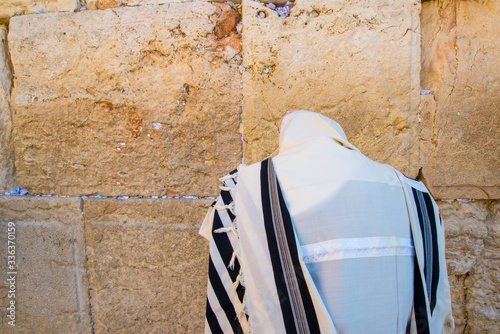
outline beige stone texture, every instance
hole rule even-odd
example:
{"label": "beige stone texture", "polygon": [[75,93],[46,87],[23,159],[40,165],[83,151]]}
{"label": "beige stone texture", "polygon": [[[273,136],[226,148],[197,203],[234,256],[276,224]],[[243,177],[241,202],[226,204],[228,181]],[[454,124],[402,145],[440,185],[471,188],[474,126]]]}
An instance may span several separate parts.
{"label": "beige stone texture", "polygon": [[420,60],[419,24],[420,2],[412,0],[399,1],[387,0],[374,2],[358,1],[322,1],[296,0],[288,18],[282,18],[274,11],[255,1],[245,0],[243,4],[243,30],[244,70],[243,126],[245,163],[252,163],[277,153],[280,120],[285,114],[299,109],[319,112],[335,120],[343,127],[349,140],[367,156],[377,161],[391,164],[409,176],[416,176],[418,171],[419,126],[417,117],[420,100],[419,82]]}
{"label": "beige stone texture", "polygon": [[500,198],[500,56],[500,42],[497,35],[500,30],[500,0],[488,0],[486,1],[431,1],[423,3],[422,14],[422,63],[421,84],[423,89],[433,90],[435,102],[428,105],[431,109],[423,111],[432,117],[422,124],[428,133],[424,139],[427,143],[420,154],[424,163],[422,174],[434,196],[445,199],[463,198],[490,199]]}
{"label": "beige stone texture", "polygon": [[[87,0],[86,5],[87,9],[103,9],[114,8],[122,6],[130,6],[153,5],[157,5],[169,3],[180,3],[200,1],[215,2],[227,2],[224,0]],[[241,3],[241,0],[232,1],[233,4],[237,4]],[[279,3],[283,4],[287,1],[280,0],[275,3]],[[270,0],[262,1],[263,2],[270,2]]]}
{"label": "beige stone texture", "polygon": [[51,12],[66,12],[79,10],[81,5],[80,0],[2,0],[0,3],[0,23],[8,22],[9,18],[13,16],[30,14],[34,14],[40,11],[44,13]]}
{"label": "beige stone texture", "polygon": [[[37,333],[41,334],[64,333],[92,333],[89,301],[88,280],[86,273],[86,259],[83,221],[80,198],[61,198],[0,196],[0,251],[2,263],[0,274],[0,333]],[[11,289],[7,282],[7,244],[8,238],[7,229],[9,221],[15,223],[15,245],[16,272],[15,277],[15,289]],[[11,300],[15,300],[16,309],[15,327],[8,325],[7,307]],[[9,291],[15,291],[15,298],[9,298]]]}
{"label": "beige stone texture", "polygon": [[12,65],[10,60],[10,56],[7,43],[7,27],[4,25],[0,25],[0,192],[9,191],[19,186],[15,177],[14,154],[14,148],[12,144],[12,123],[13,111],[10,102],[10,94],[12,86]]}
{"label": "beige stone texture", "polygon": [[[208,1],[213,3],[218,2],[225,3],[227,0],[86,0],[86,9],[102,9],[113,8],[123,6],[135,6],[156,4],[175,3],[181,3],[199,1]],[[281,6],[285,4],[288,0],[263,0],[259,2],[266,3],[272,3]],[[233,0],[232,3],[236,5],[241,3],[241,0]]]}
{"label": "beige stone texture", "polygon": [[500,225],[499,217],[500,201],[479,200],[475,201],[453,200],[455,201],[438,201],[445,226],[447,266],[451,289],[453,313],[456,327],[454,333],[498,333],[500,328],[500,240]]}
{"label": "beige stone texture", "polygon": [[84,203],[84,209],[90,284],[90,291],[95,333],[202,333],[204,328],[204,319],[208,265],[208,243],[197,232],[211,202],[207,200],[169,199],[130,199],[125,201],[114,199],[86,199]]}
{"label": "beige stone texture", "polygon": [[169,3],[176,3],[193,2],[193,0],[92,0],[87,2],[89,5],[89,9],[103,9],[114,8],[122,6],[131,6],[152,5],[159,5]]}
{"label": "beige stone texture", "polygon": [[182,3],[157,6],[123,7],[114,9],[15,17],[10,20],[9,42],[15,74],[12,102],[15,112],[13,138],[15,149],[18,182],[32,194],[87,195],[91,194],[145,196],[170,194],[212,196],[218,193],[218,179],[241,163],[241,136],[239,129],[241,110],[242,82],[238,67],[241,63],[239,35],[235,34],[217,40],[213,30],[224,23],[218,19],[222,9],[207,2]]}

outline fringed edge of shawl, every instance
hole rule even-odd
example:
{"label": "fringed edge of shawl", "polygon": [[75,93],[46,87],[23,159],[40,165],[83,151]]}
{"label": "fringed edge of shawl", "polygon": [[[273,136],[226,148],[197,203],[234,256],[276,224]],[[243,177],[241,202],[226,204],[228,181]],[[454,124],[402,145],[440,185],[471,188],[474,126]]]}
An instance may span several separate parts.
{"label": "fringed edge of shawl", "polygon": [[[230,211],[236,218],[231,221],[231,226],[229,227],[220,228],[214,231],[216,233],[232,233],[236,236],[237,240],[236,246],[234,247],[232,256],[228,268],[233,270],[236,258],[240,264],[240,269],[237,277],[233,284],[233,288],[235,291],[240,284],[245,288],[245,283],[240,248],[240,240],[236,221],[237,217],[235,209],[235,198],[237,190],[236,183],[237,185],[238,171],[246,165],[240,164],[237,169],[218,179],[224,184],[218,187],[224,191],[229,191],[231,195],[232,200],[229,204],[223,205],[215,205],[214,208],[219,211],[224,210]],[[249,325],[248,317],[248,308],[247,295],[245,291],[243,298],[242,306],[237,311],[237,316],[239,321],[242,326],[244,333],[251,333],[251,329]]]}

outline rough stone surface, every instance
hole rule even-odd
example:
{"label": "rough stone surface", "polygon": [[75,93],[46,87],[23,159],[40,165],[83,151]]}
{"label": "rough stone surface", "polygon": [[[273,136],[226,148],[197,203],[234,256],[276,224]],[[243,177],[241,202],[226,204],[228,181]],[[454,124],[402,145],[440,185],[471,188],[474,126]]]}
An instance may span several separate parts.
{"label": "rough stone surface", "polygon": [[[86,273],[86,263],[83,221],[80,208],[81,198],[55,198],[0,196],[0,251],[2,262],[0,274],[0,333],[92,333],[89,302],[88,281]],[[6,317],[6,308],[11,299],[8,294],[6,262],[7,246],[7,222],[14,222],[16,230],[15,246],[16,265],[17,269],[15,294],[16,316],[16,326],[11,328]]]}
{"label": "rough stone surface", "polygon": [[241,135],[239,131],[241,108],[241,75],[238,68],[242,61],[238,49],[239,35],[232,34],[222,39],[215,38],[214,29],[225,23],[217,19],[222,9],[205,1],[157,6],[127,7],[113,9],[14,17],[10,22],[9,42],[15,74],[12,102],[15,113],[13,137],[15,149],[18,182],[32,194],[44,193],[64,195],[158,195],[170,194],[209,196],[218,193],[218,179],[241,162]]}
{"label": "rough stone surface", "polygon": [[78,10],[81,4],[79,0],[2,0],[0,3],[0,23],[8,22],[9,18],[13,16],[29,14],[34,14],[38,12],[44,13],[51,12],[65,12]]}
{"label": "rough stone surface", "polygon": [[[88,9],[103,9],[114,8],[122,6],[129,6],[152,5],[157,5],[169,3],[181,3],[198,1],[221,2],[227,2],[223,0],[87,0],[86,3]],[[236,0],[231,3],[236,4],[241,3],[241,0]],[[270,2],[270,0],[262,1],[263,2]],[[281,3],[284,0],[280,0]]]}
{"label": "rough stone surface", "polygon": [[500,42],[497,36],[500,29],[500,0],[495,0],[482,1],[431,1],[423,3],[422,14],[422,88],[434,91],[435,104],[426,113],[434,115],[422,126],[429,128],[426,140],[429,147],[422,151],[422,158],[426,163],[423,167],[423,175],[434,196],[445,199],[463,198],[492,199],[500,197],[500,60]]}
{"label": "rough stone surface", "polygon": [[197,233],[211,200],[160,199],[156,200],[138,199],[122,201],[114,199],[93,199],[84,201],[84,208],[92,310],[95,332],[100,333],[110,332],[117,333],[203,333],[208,265],[208,243]]}
{"label": "rough stone surface", "polygon": [[380,162],[389,163],[410,176],[416,176],[418,169],[419,126],[417,117],[420,100],[419,81],[420,63],[419,19],[420,2],[412,0],[399,1],[387,0],[374,2],[358,1],[321,1],[297,0],[290,12],[290,17],[282,18],[274,11],[257,2],[245,0],[243,4],[243,37],[244,63],[243,133],[245,141],[244,152],[245,163],[252,163],[277,153],[280,120],[285,114],[299,109],[319,112],[335,120],[343,127],[349,140],[369,157]]}
{"label": "rough stone surface", "polygon": [[13,111],[10,104],[10,94],[12,86],[12,67],[7,42],[7,27],[0,25],[0,192],[10,191],[18,186],[15,176],[14,157],[14,148],[11,141],[12,137],[12,121]]}
{"label": "rough stone surface", "polygon": [[[86,0],[86,5],[87,9],[104,9],[122,6],[124,5],[129,6],[148,5],[155,4],[176,3],[180,3],[198,1],[220,2],[222,3],[227,1],[223,0]],[[288,0],[262,0],[259,2],[266,3],[272,3],[276,5],[284,5]],[[242,0],[235,0],[230,2],[234,4],[240,4]]]}
{"label": "rough stone surface", "polygon": [[463,200],[437,201],[445,224],[447,266],[451,288],[452,302],[456,328],[454,333],[498,333],[500,329],[500,234],[500,224],[499,217],[500,201],[491,201],[481,200],[468,202]]}
{"label": "rough stone surface", "polygon": [[169,3],[176,3],[191,2],[194,0],[90,0],[92,1],[87,1],[89,9],[103,9],[114,8],[122,6],[131,6],[152,5],[159,5]]}

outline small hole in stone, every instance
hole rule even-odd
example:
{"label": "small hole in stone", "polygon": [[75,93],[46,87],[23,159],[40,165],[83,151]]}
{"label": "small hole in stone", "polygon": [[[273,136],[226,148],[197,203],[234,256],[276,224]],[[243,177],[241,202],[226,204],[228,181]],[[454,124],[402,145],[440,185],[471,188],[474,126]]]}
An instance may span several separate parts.
{"label": "small hole in stone", "polygon": [[266,18],[267,14],[263,11],[259,11],[257,14],[258,17],[261,18]]}

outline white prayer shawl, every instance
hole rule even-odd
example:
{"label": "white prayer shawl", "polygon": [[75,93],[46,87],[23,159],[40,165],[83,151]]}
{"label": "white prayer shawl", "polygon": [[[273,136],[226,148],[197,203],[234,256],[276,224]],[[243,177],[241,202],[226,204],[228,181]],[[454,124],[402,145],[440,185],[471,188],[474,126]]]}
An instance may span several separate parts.
{"label": "white prayer shawl", "polygon": [[280,150],[277,156],[249,166],[242,165],[220,180],[225,182],[220,195],[210,208],[199,232],[210,241],[209,281],[207,289],[206,333],[406,333],[442,333],[446,319],[453,328],[450,293],[444,254],[444,227],[436,204],[422,183],[406,177],[391,167],[371,161],[348,142],[342,129],[337,123],[319,114],[301,111],[283,120],[280,136]]}

